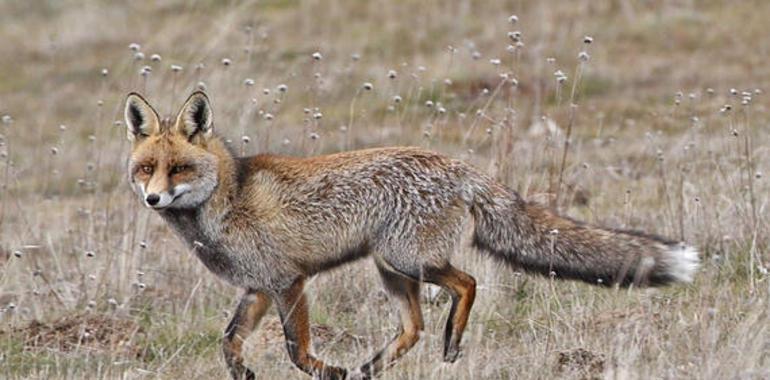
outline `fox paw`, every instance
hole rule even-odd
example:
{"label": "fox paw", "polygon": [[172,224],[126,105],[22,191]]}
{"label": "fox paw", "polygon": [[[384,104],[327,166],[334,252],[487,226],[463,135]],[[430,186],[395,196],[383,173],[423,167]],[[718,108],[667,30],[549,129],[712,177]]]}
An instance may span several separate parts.
{"label": "fox paw", "polygon": [[444,356],[443,358],[444,362],[450,363],[454,363],[458,358],[462,356],[461,354],[461,350],[459,348],[455,347],[450,347],[445,351]]}

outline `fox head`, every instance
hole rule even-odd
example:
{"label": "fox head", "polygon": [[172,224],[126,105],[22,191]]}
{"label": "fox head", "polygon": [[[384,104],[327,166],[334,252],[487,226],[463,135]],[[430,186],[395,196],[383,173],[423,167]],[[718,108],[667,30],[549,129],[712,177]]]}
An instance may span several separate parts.
{"label": "fox head", "polygon": [[130,93],[126,99],[125,112],[125,121],[127,128],[127,137],[133,144],[128,166],[129,180],[134,192],[139,196],[146,206],[157,210],[168,209],[198,208],[210,198],[217,186],[218,180],[218,158],[207,148],[213,138],[212,110],[207,96],[201,92],[195,92],[186,101],[175,119],[161,120],[152,106],[138,93]]}

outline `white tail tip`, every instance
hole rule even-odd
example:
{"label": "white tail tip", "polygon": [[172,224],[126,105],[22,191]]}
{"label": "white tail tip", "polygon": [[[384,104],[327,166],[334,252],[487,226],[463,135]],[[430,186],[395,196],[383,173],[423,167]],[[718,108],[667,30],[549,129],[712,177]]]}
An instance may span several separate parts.
{"label": "white tail tip", "polygon": [[662,259],[666,264],[666,271],[676,282],[692,282],[695,273],[700,265],[699,254],[696,248],[683,244],[679,244],[666,247]]}

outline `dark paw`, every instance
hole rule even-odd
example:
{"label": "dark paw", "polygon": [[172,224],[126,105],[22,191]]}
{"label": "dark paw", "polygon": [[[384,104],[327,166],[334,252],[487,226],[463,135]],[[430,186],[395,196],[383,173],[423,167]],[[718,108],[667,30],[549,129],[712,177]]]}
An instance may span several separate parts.
{"label": "dark paw", "polygon": [[235,380],[255,380],[256,378],[255,373],[244,366],[240,366],[242,367],[238,369],[232,368],[230,369],[231,377]]}
{"label": "dark paw", "polygon": [[255,380],[256,378],[255,373],[242,364],[242,360],[237,360],[233,358],[226,358],[230,374],[233,380]]}
{"label": "dark paw", "polygon": [[459,348],[460,347],[449,347],[445,350],[443,360],[446,362],[450,363],[454,363],[460,356],[461,352]]}

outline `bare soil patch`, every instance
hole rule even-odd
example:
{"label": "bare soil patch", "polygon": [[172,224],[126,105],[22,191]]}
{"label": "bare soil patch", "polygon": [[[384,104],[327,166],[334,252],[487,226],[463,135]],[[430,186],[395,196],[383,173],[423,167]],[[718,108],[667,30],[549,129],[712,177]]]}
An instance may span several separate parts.
{"label": "bare soil patch", "polygon": [[13,329],[9,331],[0,332],[1,335],[16,337],[22,340],[25,351],[35,351],[47,349],[51,349],[63,352],[69,352],[81,350],[90,350],[124,354],[133,357],[141,356],[141,349],[136,345],[137,337],[144,333],[142,327],[132,320],[116,317],[92,314],[74,314],[50,322],[32,321],[26,326]]}

